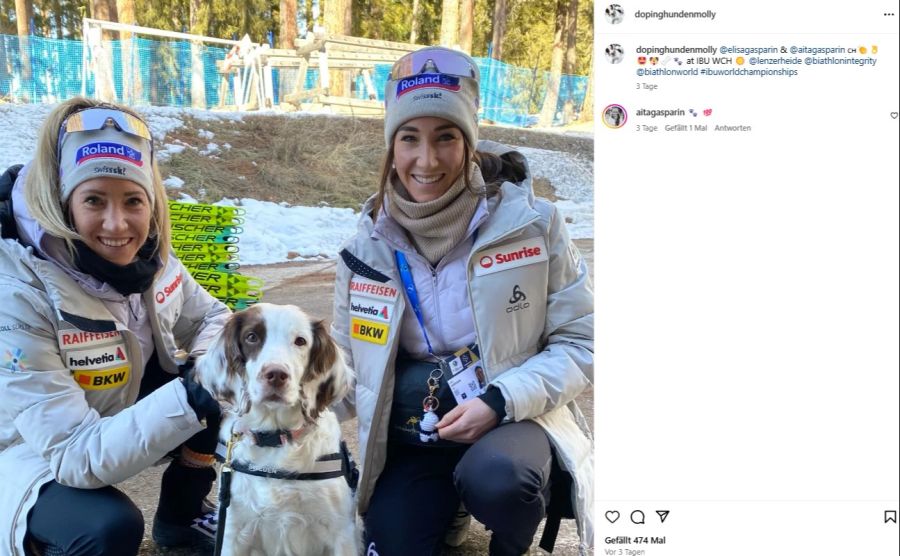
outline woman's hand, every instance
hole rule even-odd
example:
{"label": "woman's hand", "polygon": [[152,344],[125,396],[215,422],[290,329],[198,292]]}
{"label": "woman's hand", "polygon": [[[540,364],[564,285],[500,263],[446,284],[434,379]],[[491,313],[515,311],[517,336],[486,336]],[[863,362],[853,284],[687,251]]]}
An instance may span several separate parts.
{"label": "woman's hand", "polygon": [[436,427],[440,438],[446,440],[469,444],[474,443],[490,430],[497,426],[499,418],[496,412],[480,399],[476,397],[452,409],[437,423]]}

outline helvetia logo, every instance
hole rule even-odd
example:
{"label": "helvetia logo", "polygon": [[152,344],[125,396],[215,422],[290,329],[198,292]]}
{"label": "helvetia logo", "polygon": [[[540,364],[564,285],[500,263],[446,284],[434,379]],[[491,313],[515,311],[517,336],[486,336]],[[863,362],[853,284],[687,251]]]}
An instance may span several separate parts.
{"label": "helvetia logo", "polygon": [[352,313],[373,316],[378,316],[385,320],[389,320],[389,314],[387,305],[382,305],[381,310],[377,306],[367,305],[351,302],[350,309]]}

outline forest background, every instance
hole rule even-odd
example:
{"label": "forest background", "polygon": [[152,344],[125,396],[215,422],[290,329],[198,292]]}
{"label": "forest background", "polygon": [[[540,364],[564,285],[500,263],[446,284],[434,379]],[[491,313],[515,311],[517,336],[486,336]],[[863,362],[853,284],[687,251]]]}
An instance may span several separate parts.
{"label": "forest background", "polygon": [[199,0],[39,0],[33,3],[22,0],[0,0],[0,34],[37,36],[62,39],[81,39],[83,16],[219,38],[238,39],[247,33],[254,42],[270,42],[273,47],[293,48],[293,39],[304,36],[316,25],[322,25],[330,32],[374,39],[413,43],[457,45],[474,56],[491,57],[520,67],[552,71],[556,62],[562,74],[589,75],[592,61],[593,2],[589,0]]}

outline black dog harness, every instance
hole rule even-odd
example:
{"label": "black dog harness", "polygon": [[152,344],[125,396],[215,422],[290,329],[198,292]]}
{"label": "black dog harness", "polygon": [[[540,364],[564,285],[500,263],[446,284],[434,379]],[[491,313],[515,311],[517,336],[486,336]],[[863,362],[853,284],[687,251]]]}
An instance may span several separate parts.
{"label": "black dog harness", "polygon": [[358,485],[359,471],[344,441],[340,441],[339,451],[321,456],[315,462],[315,471],[300,473],[278,469],[254,466],[250,463],[232,460],[233,445],[246,434],[252,437],[254,444],[260,447],[268,447],[277,448],[291,443],[305,432],[303,428],[295,430],[251,431],[247,433],[233,432],[227,445],[224,458],[217,449],[216,458],[223,463],[220,478],[219,507],[214,556],[220,556],[227,515],[227,509],[230,504],[230,486],[233,472],[237,472],[260,477],[285,480],[323,480],[344,477],[354,494]]}

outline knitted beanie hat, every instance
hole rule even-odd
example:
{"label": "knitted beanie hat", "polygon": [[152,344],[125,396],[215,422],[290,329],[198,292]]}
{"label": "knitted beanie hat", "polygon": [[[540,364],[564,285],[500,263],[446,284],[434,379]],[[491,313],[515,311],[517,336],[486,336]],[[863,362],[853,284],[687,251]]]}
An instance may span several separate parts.
{"label": "knitted beanie hat", "polygon": [[474,149],[478,139],[479,71],[473,59],[464,53],[443,47],[427,47],[408,54],[395,63],[385,89],[385,125],[384,129],[386,145],[389,147],[398,128],[405,122],[420,117],[439,117],[453,122],[463,133],[468,144]]}
{"label": "knitted beanie hat", "polygon": [[151,160],[152,154],[151,146],[148,140],[119,130],[111,126],[102,129],[64,133],[59,152],[60,190],[61,201],[65,203],[76,187],[85,181],[100,177],[110,177],[128,180],[140,185],[145,191],[152,205],[154,201]]}

